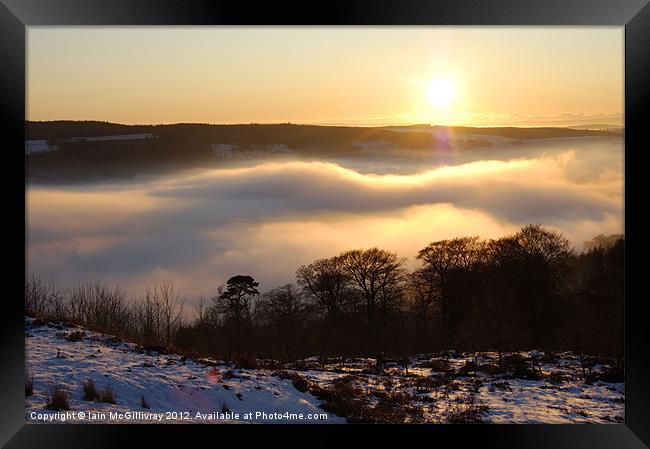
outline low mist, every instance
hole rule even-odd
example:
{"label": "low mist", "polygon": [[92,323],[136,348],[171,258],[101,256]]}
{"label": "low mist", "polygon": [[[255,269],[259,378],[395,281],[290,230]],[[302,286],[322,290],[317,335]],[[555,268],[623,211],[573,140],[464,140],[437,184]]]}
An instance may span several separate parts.
{"label": "low mist", "polygon": [[588,138],[584,139],[551,139],[521,146],[500,146],[498,140],[493,148],[413,156],[397,153],[375,154],[357,158],[312,160],[267,160],[158,178],[145,182],[47,187],[31,186],[28,190],[28,270],[64,283],[92,280],[116,283],[138,293],[162,279],[171,279],[190,299],[213,294],[219,284],[235,274],[250,274],[260,281],[263,291],[293,280],[297,266],[352,248],[381,247],[408,258],[413,267],[415,253],[432,241],[466,235],[495,238],[511,233],[527,223],[539,223],[564,233],[580,251],[584,242],[599,234],[623,233],[623,146],[620,138]]}

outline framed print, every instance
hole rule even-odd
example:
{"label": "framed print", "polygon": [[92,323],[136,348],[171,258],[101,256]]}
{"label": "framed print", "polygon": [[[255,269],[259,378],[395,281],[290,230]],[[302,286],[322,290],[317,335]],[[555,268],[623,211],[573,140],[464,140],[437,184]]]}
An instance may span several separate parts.
{"label": "framed print", "polygon": [[394,431],[435,441],[442,436],[464,444],[500,447],[643,448],[649,445],[649,353],[642,292],[646,250],[644,126],[648,107],[648,52],[650,9],[646,1],[522,1],[379,4],[361,1],[308,7],[197,1],[5,1],[0,5],[2,117],[4,128],[6,285],[13,286],[4,303],[2,443],[10,447],[110,447],[132,445],[135,438],[187,441],[225,433],[243,440],[256,433],[283,441],[300,436],[340,441],[356,430],[377,438]]}

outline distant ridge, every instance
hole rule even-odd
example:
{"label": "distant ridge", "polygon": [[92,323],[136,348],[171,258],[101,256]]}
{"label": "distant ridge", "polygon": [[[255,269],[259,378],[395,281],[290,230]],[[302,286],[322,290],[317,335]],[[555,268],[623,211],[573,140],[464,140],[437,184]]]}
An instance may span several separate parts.
{"label": "distant ridge", "polygon": [[104,136],[124,134],[155,133],[174,134],[197,133],[218,137],[222,134],[231,135],[231,131],[244,131],[266,134],[270,131],[277,131],[285,134],[292,129],[302,135],[309,134],[320,135],[324,130],[337,131],[341,134],[350,134],[355,129],[359,134],[389,132],[397,129],[427,132],[434,131],[445,131],[456,134],[467,134],[493,136],[522,140],[533,139],[590,136],[622,136],[622,131],[591,129],[578,129],[578,127],[476,127],[454,126],[435,126],[422,124],[399,126],[364,127],[358,126],[340,126],[293,124],[289,123],[277,124],[221,124],[187,123],[156,125],[130,125],[99,121],[75,121],[62,120],[58,121],[26,121],[26,138],[30,140]]}
{"label": "distant ridge", "polygon": [[25,147],[29,182],[91,182],[99,180],[132,179],[136,177],[174,172],[180,170],[220,167],[232,162],[255,158],[259,159],[285,157],[312,159],[344,157],[366,157],[375,154],[430,154],[452,148],[457,151],[479,151],[494,145],[490,140],[496,137],[506,139],[506,144],[525,145],[526,140],[593,136],[606,137],[623,135],[615,132],[563,128],[522,128],[510,127],[488,128],[417,125],[410,127],[366,127],[283,124],[248,124],[234,125],[198,124],[129,125],[97,121],[61,121],[35,122],[27,121],[26,128],[27,143]]}

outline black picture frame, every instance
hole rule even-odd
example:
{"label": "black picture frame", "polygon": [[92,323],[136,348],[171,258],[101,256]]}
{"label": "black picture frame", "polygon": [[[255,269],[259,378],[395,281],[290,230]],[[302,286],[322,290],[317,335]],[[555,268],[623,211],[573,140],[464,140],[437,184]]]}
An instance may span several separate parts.
{"label": "black picture frame", "polygon": [[0,122],[2,126],[3,196],[5,207],[1,220],[5,267],[2,271],[5,289],[2,302],[0,397],[0,442],[10,448],[29,447],[130,447],[143,438],[149,447],[158,441],[170,443],[179,438],[180,444],[204,444],[198,438],[225,444],[224,431],[241,444],[250,441],[250,435],[284,433],[273,443],[284,444],[294,439],[302,444],[311,444],[308,438],[337,445],[350,430],[347,426],[302,426],[301,430],[314,435],[297,437],[293,426],[214,426],[76,425],[39,425],[26,423],[24,411],[24,302],[21,298],[25,271],[25,178],[18,168],[24,166],[26,27],[38,25],[294,25],[594,25],[625,26],[625,230],[626,238],[625,359],[626,400],[624,424],[590,425],[486,425],[376,426],[369,431],[367,427],[352,426],[353,431],[362,433],[364,438],[381,439],[390,431],[398,430],[408,435],[408,441],[422,440],[435,444],[452,440],[454,445],[511,448],[641,448],[650,446],[650,343],[647,317],[643,312],[645,267],[642,262],[649,249],[648,237],[643,232],[649,229],[644,191],[649,150],[645,138],[650,100],[650,9],[647,0],[544,0],[460,0],[445,3],[420,0],[376,2],[369,0],[311,3],[184,0],[0,0]]}

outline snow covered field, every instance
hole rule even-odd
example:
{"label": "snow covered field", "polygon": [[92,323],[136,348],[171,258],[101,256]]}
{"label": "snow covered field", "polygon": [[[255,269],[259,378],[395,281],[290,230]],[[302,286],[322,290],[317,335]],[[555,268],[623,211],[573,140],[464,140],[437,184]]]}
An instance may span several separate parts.
{"label": "snow covered field", "polygon": [[[593,423],[622,422],[624,418],[624,384],[618,382],[621,372],[613,360],[590,357],[580,358],[573,353],[547,354],[535,351],[504,355],[504,364],[513,368],[509,370],[499,369],[497,353],[419,355],[397,362],[387,362],[381,375],[374,359],[323,360],[315,357],[284,365],[271,361],[258,361],[267,368],[239,369],[220,361],[199,363],[173,354],[161,354],[90,331],[26,318],[26,371],[33,380],[33,395],[26,397],[26,419],[30,422],[61,422],[61,417],[73,422],[102,422],[275,423],[279,422],[338,423],[351,422],[404,422],[427,423],[467,422],[512,423]],[[48,409],[49,387],[61,384],[69,393],[70,415]],[[112,388],[115,404],[84,400],[83,383],[92,378],[97,389]],[[79,412],[85,413],[80,421]]]}
{"label": "snow covered field", "polygon": [[26,154],[31,154],[45,152],[54,151],[58,151],[58,146],[53,144],[48,144],[48,140],[25,140],[25,150]]}
{"label": "snow covered field", "polygon": [[461,354],[437,357],[417,356],[409,358],[409,368],[388,362],[385,377],[368,373],[375,359],[359,360],[355,363],[347,363],[341,368],[334,364],[325,366],[323,371],[308,369],[300,374],[319,383],[343,380],[363,390],[370,396],[388,394],[391,401],[407,404],[405,421],[429,423],[468,422],[503,423],[607,423],[624,421],[624,383],[602,381],[613,368],[613,363],[604,365],[602,359],[591,358],[586,364],[587,381],[583,378],[580,358],[569,352],[546,356],[536,351],[509,354],[506,358],[528,361],[532,368],[514,373],[498,373],[498,353]]}
{"label": "snow covered field", "polygon": [[[33,396],[26,397],[26,419],[30,422],[43,422],[44,417],[57,412],[47,409],[50,385],[63,385],[70,393],[70,412],[85,412],[84,422],[204,422],[208,423],[229,422],[303,422],[307,423],[344,422],[342,418],[329,415],[327,420],[320,416],[324,411],[318,408],[319,400],[309,394],[297,391],[290,380],[282,380],[265,370],[231,370],[224,366],[214,367],[184,359],[177,355],[165,355],[139,350],[135,344],[117,342],[111,337],[88,331],[77,341],[68,341],[76,329],[51,324],[34,326],[34,320],[26,318],[26,370],[33,378]],[[108,386],[113,388],[115,404],[83,400],[83,382],[89,378],[93,379],[98,391]],[[277,417],[286,413],[303,415],[304,419],[295,416]],[[110,412],[128,414],[123,417],[111,417]],[[150,408],[141,407],[142,396]],[[244,418],[245,413],[253,413],[249,420]],[[239,417],[224,415],[227,410]],[[70,422],[79,421],[77,415]]]}
{"label": "snow covered field", "polygon": [[[154,135],[150,133],[142,133],[138,134],[117,135],[103,136],[75,137],[64,139],[53,139],[61,143],[70,142],[82,142],[105,141],[137,140],[149,139],[154,138]],[[31,154],[58,150],[58,145],[52,143],[48,143],[48,140],[39,139],[37,140],[25,140],[25,148],[26,154]]]}

